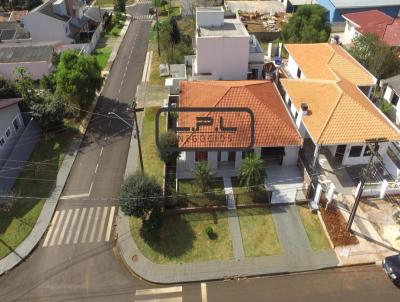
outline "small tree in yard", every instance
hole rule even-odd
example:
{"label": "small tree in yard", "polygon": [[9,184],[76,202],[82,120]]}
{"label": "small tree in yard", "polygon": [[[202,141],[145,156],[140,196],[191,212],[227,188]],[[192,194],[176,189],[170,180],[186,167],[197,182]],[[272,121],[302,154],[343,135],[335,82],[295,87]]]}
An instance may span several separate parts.
{"label": "small tree in yard", "polygon": [[196,162],[193,171],[192,169],[192,174],[198,182],[202,191],[202,192],[206,192],[210,189],[210,185],[215,175],[214,171],[209,167],[207,161],[199,161],[201,162]]}
{"label": "small tree in yard", "polygon": [[101,74],[101,68],[94,56],[82,54],[78,54],[78,52],[74,50],[67,50],[62,55],[56,71],[56,94],[60,97],[67,103],[75,103],[81,108],[87,108],[94,98],[96,91],[100,89],[103,81]]}
{"label": "small tree in yard", "polygon": [[258,154],[252,153],[245,158],[242,163],[240,169],[240,183],[246,187],[250,187],[262,184],[267,175],[265,169],[263,161]]}
{"label": "small tree in yard", "polygon": [[22,67],[17,67],[14,72],[15,78],[15,86],[18,93],[22,98],[23,100],[21,105],[22,107],[22,111],[29,111],[30,105],[34,102],[37,97],[37,93],[35,89],[33,81],[31,77],[31,75],[26,69]]}
{"label": "small tree in yard", "polygon": [[400,73],[400,59],[396,53],[395,49],[392,48],[379,40],[378,36],[371,34],[364,35],[359,35],[353,39],[353,45],[349,49],[350,54],[367,69],[375,76],[379,79],[386,78]]}
{"label": "small tree in yard", "polygon": [[326,19],[327,10],[323,7],[316,4],[310,5],[301,5],[292,16],[289,20],[288,23],[283,26],[281,33],[281,40],[290,43],[308,43],[327,42],[330,36],[331,28]]}
{"label": "small tree in yard", "polygon": [[136,173],[127,177],[124,181],[119,191],[118,198],[119,205],[122,211],[125,215],[138,217],[142,219],[144,228],[149,231],[157,229],[160,225],[162,220],[162,204],[163,200],[162,195],[162,189],[156,179],[145,174],[140,173]]}
{"label": "small tree in yard", "polygon": [[126,11],[126,0],[114,0],[114,11],[118,12],[119,13],[125,13]]}
{"label": "small tree in yard", "polygon": [[0,76],[0,99],[10,98],[14,98],[17,97],[17,91],[15,86],[13,82],[7,80]]}
{"label": "small tree in yard", "polygon": [[380,98],[377,104],[379,108],[382,112],[383,113],[388,117],[393,108],[393,106],[388,102],[385,99],[381,98]]}
{"label": "small tree in yard", "polygon": [[173,163],[179,155],[179,152],[170,150],[172,148],[177,148],[178,146],[178,138],[176,133],[170,130],[160,135],[159,140],[158,148],[158,152],[160,159],[166,163]]}
{"label": "small tree in yard", "polygon": [[33,118],[38,121],[41,126],[43,131],[47,131],[48,129],[63,125],[64,110],[64,106],[63,102],[58,99],[52,94],[48,92],[45,92],[38,96],[36,102],[31,104],[30,109],[31,114]]}

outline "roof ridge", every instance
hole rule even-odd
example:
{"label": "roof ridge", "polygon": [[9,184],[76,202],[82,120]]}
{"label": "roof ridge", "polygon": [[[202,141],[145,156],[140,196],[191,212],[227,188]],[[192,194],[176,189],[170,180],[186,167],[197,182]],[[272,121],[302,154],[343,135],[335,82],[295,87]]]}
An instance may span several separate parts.
{"label": "roof ridge", "polygon": [[320,134],[316,140],[317,145],[325,131],[326,131],[327,127],[331,120],[333,115],[342,99],[343,99],[344,93],[342,89],[335,83],[336,88],[340,91],[340,95],[337,102],[333,108],[330,114],[329,113],[329,117],[326,122]]}

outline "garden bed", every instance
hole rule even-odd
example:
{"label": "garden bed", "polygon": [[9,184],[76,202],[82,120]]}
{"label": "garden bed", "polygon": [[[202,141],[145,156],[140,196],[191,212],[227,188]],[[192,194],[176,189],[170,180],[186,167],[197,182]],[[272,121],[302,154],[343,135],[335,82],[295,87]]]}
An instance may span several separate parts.
{"label": "garden bed", "polygon": [[331,207],[326,210],[321,204],[320,212],[331,240],[335,247],[340,246],[352,245],[360,243],[356,237],[346,230],[346,222],[344,218],[340,212],[337,208]]}
{"label": "garden bed", "polygon": [[[227,215],[225,211],[216,212],[170,215],[165,215],[162,225],[158,231],[150,235],[146,235],[141,232],[141,228],[142,222],[140,218],[130,217],[130,225],[131,233],[138,247],[145,257],[154,262],[159,264],[178,263],[183,263],[199,261],[220,260],[228,260],[233,258],[232,244],[230,236]],[[211,239],[206,232],[207,227],[212,227],[214,235]]]}
{"label": "garden bed", "polygon": [[232,177],[231,179],[235,201],[237,205],[243,205],[260,204],[265,204],[267,201],[267,197],[265,187],[266,186],[262,185],[255,187],[250,190],[247,188],[240,186],[240,182],[238,177]]}
{"label": "garden bed", "polygon": [[210,188],[207,193],[203,193],[199,184],[197,180],[193,179],[182,179],[178,181],[178,191],[179,199],[178,206],[185,207],[204,207],[217,205],[226,205],[226,196],[225,196],[223,180],[222,178],[214,178],[211,182]]}

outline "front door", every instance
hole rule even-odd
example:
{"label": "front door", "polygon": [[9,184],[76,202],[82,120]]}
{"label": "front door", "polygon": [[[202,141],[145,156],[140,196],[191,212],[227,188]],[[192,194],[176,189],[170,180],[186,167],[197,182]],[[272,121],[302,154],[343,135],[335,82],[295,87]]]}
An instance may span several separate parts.
{"label": "front door", "polygon": [[236,153],[235,151],[231,151],[229,152],[228,153],[228,161],[231,162],[235,162]]}
{"label": "front door", "polygon": [[346,148],[346,145],[338,145],[336,149],[335,156],[335,158],[340,160],[341,162],[343,159]]}

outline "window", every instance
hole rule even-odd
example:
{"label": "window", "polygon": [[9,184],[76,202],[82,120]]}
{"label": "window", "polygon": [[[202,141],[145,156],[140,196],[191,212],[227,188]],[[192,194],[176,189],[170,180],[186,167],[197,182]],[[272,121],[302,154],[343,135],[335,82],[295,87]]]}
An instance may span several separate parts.
{"label": "window", "polygon": [[297,120],[298,114],[298,112],[296,110],[295,116],[295,120]]}
{"label": "window", "polygon": [[242,154],[242,159],[244,159],[249,156],[249,155],[254,153],[254,150],[249,150],[247,151],[243,151]]}
{"label": "window", "polygon": [[288,104],[289,110],[291,107],[292,102],[290,98],[289,97]]}
{"label": "window", "polygon": [[[371,156],[371,152],[372,154],[370,147],[367,145],[364,151],[363,156]],[[378,152],[380,146],[378,144],[377,149]]]}
{"label": "window", "polygon": [[5,141],[4,137],[1,137],[0,140],[0,147],[3,147],[5,143]]}
{"label": "window", "polygon": [[19,130],[21,125],[20,126],[20,122],[18,116],[13,120],[12,124],[13,122],[13,126],[15,130],[15,132],[19,132],[17,131]]}
{"label": "window", "polygon": [[350,150],[349,157],[360,157],[363,147],[364,146],[352,146]]}
{"label": "window", "polygon": [[301,78],[301,72],[300,68],[298,68],[297,73],[297,77],[300,78]]}
{"label": "window", "polygon": [[203,152],[200,151],[196,152],[195,153],[195,160],[196,162],[203,161],[207,161],[208,157],[208,153],[207,152]]}
{"label": "window", "polygon": [[11,131],[10,127],[8,127],[5,133],[7,139],[8,138],[11,136]]}
{"label": "window", "polygon": [[397,106],[399,100],[399,96],[396,94],[394,94],[392,98],[392,99],[391,103],[395,106]]}

